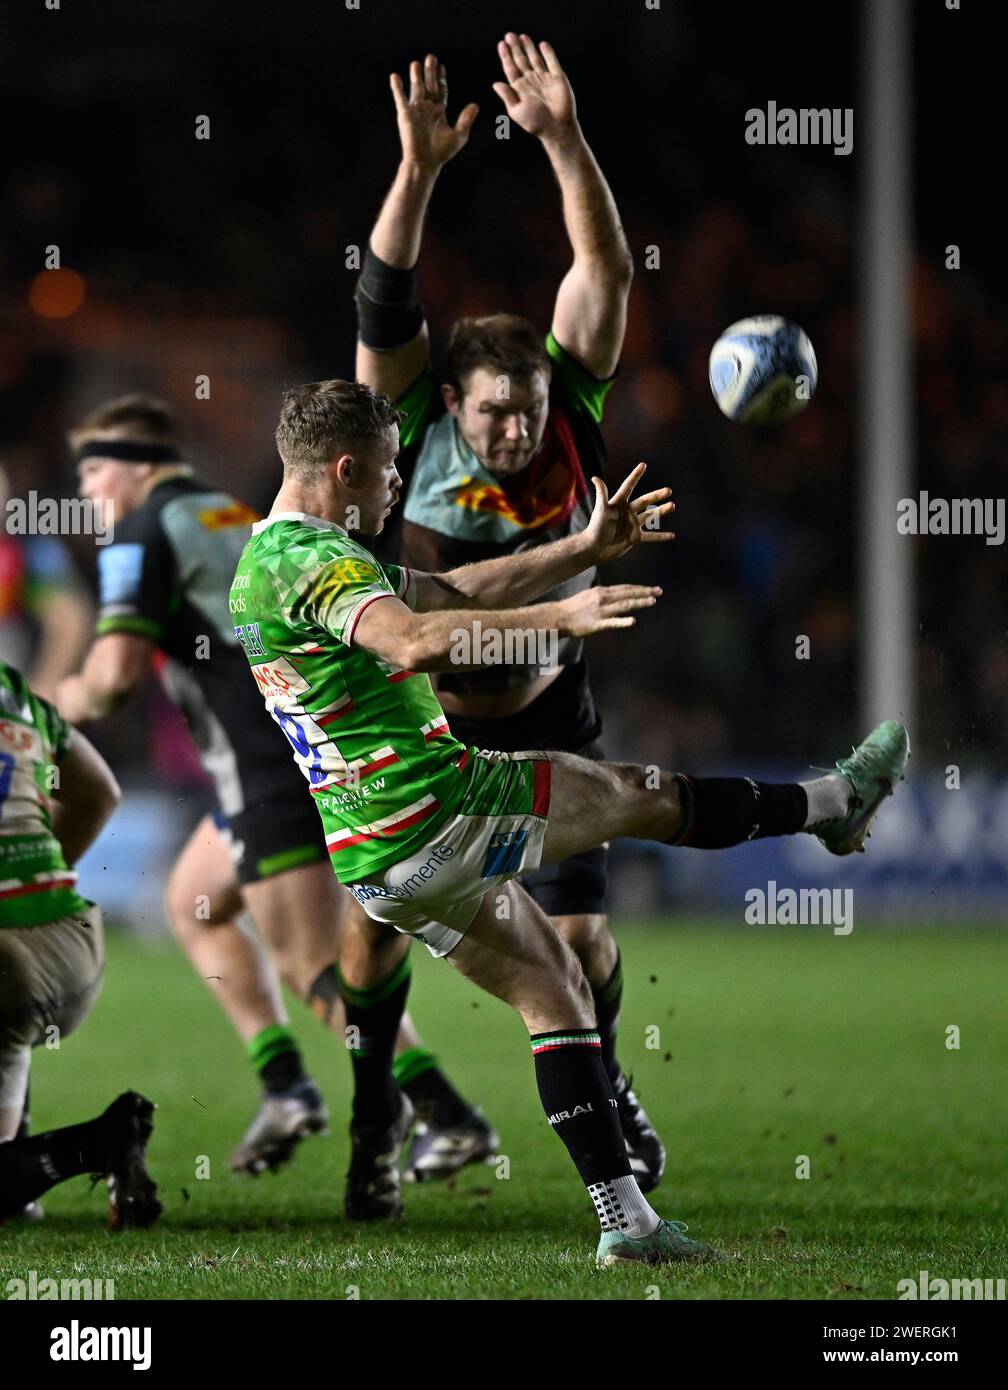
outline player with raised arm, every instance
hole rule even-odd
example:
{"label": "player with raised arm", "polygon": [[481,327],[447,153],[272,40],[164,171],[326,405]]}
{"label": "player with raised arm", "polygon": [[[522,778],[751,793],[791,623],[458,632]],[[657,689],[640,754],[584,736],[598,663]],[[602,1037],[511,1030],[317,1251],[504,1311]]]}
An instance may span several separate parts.
{"label": "player with raised arm", "polygon": [[110,769],[86,738],[66,723],[52,705],[35,694],[15,667],[0,661],[0,1221],[18,1214],[41,1215],[36,1199],[58,1183],[87,1172],[108,1178],[110,1223],[114,1229],[151,1226],[161,1211],[156,1186],[146,1172],[146,1144],[152,1130],[153,1104],[135,1092],[125,1092],[95,1120],[29,1137],[21,1123],[28,1090],[32,1046],[70,1034],[88,1016],[101,990],[105,959],[101,911],[77,892],[75,863],[97,836],[120,800],[120,790]]}
{"label": "player with raised arm", "polygon": [[[231,614],[241,614],[245,600],[227,595],[237,561],[256,514],[241,502],[196,478],[182,451],[173,414],[165,402],[135,394],[99,406],[71,432],[83,496],[116,509],[115,541],[99,550],[101,601],[95,640],[80,673],[62,681],[58,696],[62,711],[75,722],[102,718],[143,687],[156,663],[168,694],[179,704],[218,796],[219,811],[198,824],[169,875],[165,898],[173,930],[199,974],[205,979],[245,1044],[263,1089],[260,1110],[231,1157],[231,1168],[255,1174],[286,1162],[303,1136],[325,1130],[329,1115],[316,1083],[306,1072],[282,1002],[277,975],[347,1044],[338,962],[344,914],[361,915],[331,875],[318,821],[279,729],[266,716],[233,635]],[[399,1078],[406,1093],[418,1099],[434,1094],[464,1120],[480,1121],[425,1051],[407,1016],[400,1038]],[[365,1219],[395,1214],[400,1203],[397,1176],[355,1201],[353,1215]],[[487,1151],[454,1147],[435,1176],[444,1176]],[[271,954],[239,920],[246,905]],[[354,1101],[360,1116],[372,1103],[366,1092]],[[409,987],[409,962],[403,962],[401,988]],[[483,1124],[485,1144],[496,1144],[496,1136]]]}
{"label": "player with raised arm", "polygon": [[[397,412],[389,400],[360,384],[328,380],[287,391],[276,435],[285,477],[269,515],[255,526],[238,565],[231,593],[245,601],[234,628],[271,715],[284,725],[321,817],[333,869],[373,919],[368,951],[347,965],[350,985],[387,999],[386,1028],[395,1027],[397,968],[412,935],[471,980],[516,1008],[529,1030],[542,1104],[593,1199],[602,1227],[596,1262],[706,1260],[714,1253],[654,1212],[633,1176],[601,1050],[592,995],[578,960],[546,913],[516,882],[521,873],[583,853],[618,835],[715,850],[765,836],[813,832],[836,854],[861,848],[874,814],[902,775],[909,749],[905,728],[884,722],[832,773],[806,783],[783,784],[662,772],[656,788],[644,767],[588,760],[566,752],[504,752],[465,745],[452,735],[426,673],[449,669],[458,642],[540,626],[574,638],[633,624],[636,611],[653,606],[661,592],[652,585],[592,587],[532,606],[542,595],[643,542],[668,541],[670,535],[642,529],[648,511],[669,512],[668,488],[632,498],[645,466],[639,465],[610,497],[602,478],[593,478],[595,501],[587,527],[552,544],[434,574],[379,563],[346,529],[377,536],[399,498]],[[394,1165],[403,1134],[398,1097],[388,1093],[384,1149],[374,1139],[360,1166]]]}
{"label": "player with raised arm", "polygon": [[[427,323],[417,297],[417,270],[425,213],[440,171],[466,142],[477,108],[466,106],[453,129],[446,119],[447,74],[434,55],[410,65],[409,93],[397,73],[390,76],[402,149],[400,165],[373,230],[358,285],[358,379],[389,395],[404,413],[400,436],[405,494],[401,546],[397,524],[378,554],[430,572],[527,550],[583,531],[593,511],[589,475],[606,471],[606,449],[599,425],[622,349],[633,264],[614,199],[579,125],[573,91],[552,47],[510,32],[498,46],[505,80],[494,85],[512,121],[540,141],[556,178],[573,259],[559,286],[548,336],[517,315],[500,313],[455,323],[449,338],[443,384],[432,373]],[[581,639],[565,637],[548,672],[532,662],[438,674],[434,686],[454,734],[464,742],[509,751],[538,746],[603,759],[602,722],[596,710]],[[665,1150],[617,1058],[616,1038],[622,991],[622,964],[607,918],[607,849],[599,845],[525,876],[523,883],[572,946],[591,986],[604,1063],[614,1088],[632,1170],[645,1192],[658,1185],[665,1167]],[[590,587],[596,575],[591,569],[573,576],[544,602]],[[418,1127],[410,1162],[423,1161],[425,1148],[439,1141]]]}

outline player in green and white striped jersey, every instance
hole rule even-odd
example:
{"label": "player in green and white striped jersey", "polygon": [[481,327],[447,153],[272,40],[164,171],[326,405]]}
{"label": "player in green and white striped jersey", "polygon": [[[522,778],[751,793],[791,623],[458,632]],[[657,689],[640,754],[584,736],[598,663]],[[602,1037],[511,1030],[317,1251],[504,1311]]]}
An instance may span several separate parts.
{"label": "player in green and white striped jersey", "polygon": [[[632,1174],[601,1049],[592,1000],[582,969],[549,917],[514,880],[525,870],[570,856],[620,835],[716,850],[764,836],[812,832],[835,854],[860,849],[879,807],[901,776],[909,750],[906,729],[885,722],[833,773],[806,783],[772,784],[745,778],[703,778],[585,759],[565,752],[504,753],[464,746],[444,730],[427,673],[482,660],[484,632],[497,633],[503,651],[516,633],[581,637],[634,623],[634,611],[654,605],[661,590],[643,584],[587,588],[556,601],[528,605],[585,569],[615,560],[640,543],[668,541],[671,534],[642,527],[646,512],[669,513],[668,488],[632,498],[646,466],[638,465],[611,497],[598,477],[592,517],[584,531],[530,551],[479,562],[434,575],[378,564],[347,533],[379,534],[398,497],[398,411],[364,385],[329,380],[287,392],[276,436],[285,478],[271,511],[244,549],[231,591],[236,630],[268,708],[287,736],[319,808],[335,872],[365,908],[371,923],[343,974],[352,988],[346,1022],[362,1026],[363,1045],[354,1063],[358,1087],[379,1087],[391,1060],[398,969],[408,936],[415,935],[475,983],[515,1006],[528,1026],[542,1103],[594,1200],[602,1228],[597,1262],[708,1260],[715,1253],[654,1212]],[[364,1191],[394,1167],[406,1123],[392,1095],[385,1130],[355,1134],[349,1186]],[[386,1002],[380,1028],[351,1008],[354,988]]]}
{"label": "player in green and white striped jersey", "polygon": [[119,801],[119,788],[107,764],[85,738],[65,722],[53,705],[35,694],[17,669],[0,661],[0,1221],[19,1212],[40,1215],[35,1199],[57,1182],[94,1171],[109,1176],[112,1224],[145,1226],[153,1223],[161,1209],[144,1165],[145,1143],[151,1131],[152,1104],[133,1092],[125,1093],[98,1119],[29,1139],[25,1117],[32,1046],[70,1034],[87,1016],[100,993],[105,959],[100,909],[77,893],[75,863],[96,837]]}

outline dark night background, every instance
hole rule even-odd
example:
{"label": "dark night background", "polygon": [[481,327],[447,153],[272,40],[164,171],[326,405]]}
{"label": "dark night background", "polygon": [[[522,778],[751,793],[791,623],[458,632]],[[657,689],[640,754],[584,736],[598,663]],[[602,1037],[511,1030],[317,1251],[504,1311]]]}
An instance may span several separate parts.
{"label": "dark night background", "polygon": [[[613,477],[642,457],[678,499],[675,546],[635,561],[637,573],[659,572],[666,593],[659,613],[613,641],[594,640],[590,655],[613,754],[702,766],[744,755],[798,758],[850,742],[857,674],[857,203],[865,145],[858,77],[859,7],[852,5],[614,3],[406,4],[398,0],[264,4],[64,0],[54,13],[39,0],[9,8],[3,18],[3,214],[0,235],[0,452],[16,491],[73,488],[62,434],[75,418],[112,393],[153,388],[179,407],[201,472],[266,509],[280,475],[271,440],[280,391],[288,382],[352,373],[354,320],[345,247],[363,244],[399,154],[387,75],[432,48],[448,64],[451,118],[472,98],[482,107],[469,147],[445,170],[434,197],[419,281],[437,349],[456,315],[506,308],[527,314],[545,331],[568,256],[557,194],[542,150],[516,126],[507,142],[494,139],[496,41],[507,27],[551,40],[573,83],[583,127],[613,188],[637,263],[623,368],[605,410]],[[1008,397],[999,199],[998,40],[986,17],[930,1],[914,5],[916,458],[919,486],[938,496],[1002,496],[1008,452]],[[916,749],[944,764],[949,749],[1008,764],[1008,620],[1003,549],[952,537],[918,543],[920,724]],[[707,353],[720,330],[736,318],[769,310],[800,321],[817,347],[821,386],[808,412],[784,429],[759,434],[719,416],[707,387]],[[748,147],[743,137],[746,108],[854,106],[854,150]],[[49,244],[86,283],[83,304],[69,316],[43,317],[31,296]],[[149,710],[121,725],[143,762]],[[795,634],[810,635],[814,660],[795,662]],[[959,243],[963,269],[946,271],[944,247]],[[210,374],[211,400],[194,400],[194,377]],[[210,116],[211,140],[194,140],[195,117]],[[660,248],[661,270],[644,269],[645,246]],[[94,564],[86,537],[76,545],[83,569]]]}

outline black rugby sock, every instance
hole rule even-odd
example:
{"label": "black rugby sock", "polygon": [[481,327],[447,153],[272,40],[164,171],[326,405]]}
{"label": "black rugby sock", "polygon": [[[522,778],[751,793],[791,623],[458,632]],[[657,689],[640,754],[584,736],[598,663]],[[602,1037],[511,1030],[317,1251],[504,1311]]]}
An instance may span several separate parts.
{"label": "black rugby sock", "polygon": [[406,955],[385,980],[365,989],[354,988],[341,978],[340,987],[346,1008],[347,1034],[354,1076],[353,1126],[383,1129],[391,1125],[400,1112],[401,1098],[393,1076],[393,1059],[397,1036],[405,1008],[411,977],[410,957]]}
{"label": "black rugby sock", "polygon": [[393,1066],[393,1074],[399,1088],[407,1094],[420,1116],[438,1127],[449,1127],[464,1124],[472,1114],[472,1110],[437,1065],[436,1057],[423,1047],[411,1047],[396,1055]]}
{"label": "black rugby sock", "polygon": [[540,1097],[549,1122],[566,1146],[586,1186],[632,1174],[617,1113],[612,1087],[602,1063],[600,1037],[595,1029],[571,1029],[532,1035],[531,1042]]}
{"label": "black rugby sock", "polygon": [[108,1128],[98,1119],[33,1136],[0,1143],[0,1221],[19,1213],[25,1206],[62,1181],[82,1174],[105,1171],[109,1162],[110,1150]]}
{"label": "black rugby sock", "polygon": [[564,1143],[594,1203],[603,1230],[618,1229],[634,1237],[646,1236],[657,1227],[659,1219],[641,1192],[631,1170],[611,1084],[603,1066],[598,1031],[589,1029],[567,1029],[531,1036],[539,1093],[550,1124]]}
{"label": "black rugby sock", "polygon": [[801,784],[780,784],[761,782],[748,778],[694,778],[686,774],[676,774],[683,802],[684,814],[683,830],[668,842],[673,845],[705,849],[721,849],[756,839],[797,833],[804,828],[808,814],[808,797]]}
{"label": "black rugby sock", "polygon": [[248,1043],[248,1054],[267,1095],[276,1095],[287,1091],[306,1076],[301,1055],[294,1037],[285,1024],[272,1024],[261,1030]]}

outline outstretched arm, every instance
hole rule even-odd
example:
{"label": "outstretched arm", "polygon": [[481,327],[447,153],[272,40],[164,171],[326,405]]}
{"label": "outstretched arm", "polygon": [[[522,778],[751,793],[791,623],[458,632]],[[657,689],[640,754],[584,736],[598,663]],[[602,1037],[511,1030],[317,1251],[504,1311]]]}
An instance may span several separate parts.
{"label": "outstretched arm", "polygon": [[[633,499],[632,494],[647,465],[638,464],[610,498],[604,480],[595,477],[596,499],[589,525],[581,532],[530,550],[474,563],[438,574],[412,573],[417,595],[416,612],[431,612],[447,609],[496,609],[526,605],[584,571],[614,560],[641,543],[672,541],[675,533],[659,530],[661,519],[675,509],[667,486]],[[644,586],[618,586],[609,592],[639,590],[644,594],[661,592]]]}
{"label": "outstretched arm", "polygon": [[422,613],[413,611],[391,594],[367,606],[353,630],[352,643],[409,671],[437,672],[472,667],[470,653],[478,650],[485,634],[530,631],[551,631],[560,636],[584,637],[606,630],[633,626],[633,611],[654,605],[661,591],[655,586],[623,585],[606,587],[596,586],[558,601],[508,609],[484,610],[475,620],[470,610],[454,609]]}
{"label": "outstretched arm", "polygon": [[390,84],[396,108],[403,157],[374,227],[357,289],[359,329],[356,368],[357,379],[397,400],[430,360],[427,324],[417,300],[415,268],[419,258],[425,213],[441,168],[465,145],[478,110],[472,103],[464,108],[453,128],[446,119],[447,71],[432,53],[423,62],[411,62],[409,95],[399,74],[391,73]]}
{"label": "outstretched arm", "polygon": [[599,379],[609,378],[616,369],[625,333],[627,301],[633,272],[632,258],[611,191],[578,124],[573,91],[550,43],[535,44],[529,36],[509,33],[497,47],[507,81],[493,84],[507,109],[508,116],[542,143],[560,186],[565,226],[575,258],[557,294],[552,329],[555,340]]}

